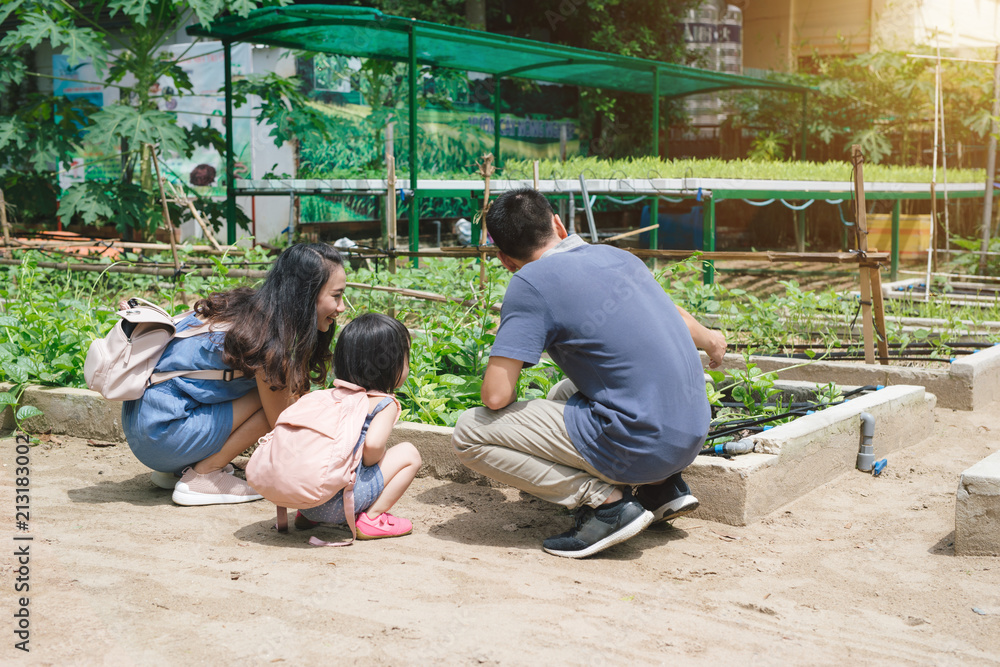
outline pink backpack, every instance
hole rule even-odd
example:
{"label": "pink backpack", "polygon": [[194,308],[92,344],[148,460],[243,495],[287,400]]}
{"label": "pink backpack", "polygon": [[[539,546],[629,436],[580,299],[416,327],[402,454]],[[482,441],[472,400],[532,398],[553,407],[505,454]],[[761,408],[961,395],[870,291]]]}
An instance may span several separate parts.
{"label": "pink backpack", "polygon": [[[280,532],[287,532],[287,508],[306,509],[322,505],[343,489],[344,511],[353,539],[356,535],[353,489],[357,467],[360,462],[368,415],[369,397],[388,397],[397,405],[397,418],[401,408],[394,396],[380,392],[368,392],[359,386],[337,379],[332,389],[315,391],[306,394],[281,413],[273,430],[261,438],[246,468],[247,481],[253,489],[277,506],[277,527]],[[340,547],[351,542],[333,544]]]}

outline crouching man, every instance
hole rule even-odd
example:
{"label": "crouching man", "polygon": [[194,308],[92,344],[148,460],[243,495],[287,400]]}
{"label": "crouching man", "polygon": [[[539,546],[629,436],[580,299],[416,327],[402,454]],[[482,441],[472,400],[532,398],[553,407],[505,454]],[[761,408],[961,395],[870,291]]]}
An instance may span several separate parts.
{"label": "crouching man", "polygon": [[[699,506],[680,474],[694,460],[706,438],[710,417],[698,347],[706,351],[713,367],[720,365],[727,345],[722,333],[705,328],[674,304],[641,261],[621,248],[590,244],[568,233],[546,199],[534,189],[504,192],[490,207],[485,222],[504,266],[514,273],[503,302],[501,319],[480,393],[485,406],[463,412],[454,430],[453,445],[461,462],[472,470],[543,499],[577,510],[574,528],[543,540],[544,551],[561,557],[584,558],[636,535],[653,522],[673,519]],[[537,363],[545,350],[568,378],[555,386],[546,399],[517,402],[516,387],[521,368]]]}

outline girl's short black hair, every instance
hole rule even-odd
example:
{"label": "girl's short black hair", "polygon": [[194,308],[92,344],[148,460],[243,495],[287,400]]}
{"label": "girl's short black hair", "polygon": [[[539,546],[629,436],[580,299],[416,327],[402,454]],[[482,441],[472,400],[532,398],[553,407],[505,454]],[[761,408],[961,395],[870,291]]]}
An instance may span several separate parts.
{"label": "girl's short black hair", "polygon": [[409,333],[405,326],[397,320],[380,313],[366,313],[359,316],[343,327],[334,349],[334,371],[338,379],[355,384],[368,390],[389,393],[394,392],[408,360],[411,341]]}

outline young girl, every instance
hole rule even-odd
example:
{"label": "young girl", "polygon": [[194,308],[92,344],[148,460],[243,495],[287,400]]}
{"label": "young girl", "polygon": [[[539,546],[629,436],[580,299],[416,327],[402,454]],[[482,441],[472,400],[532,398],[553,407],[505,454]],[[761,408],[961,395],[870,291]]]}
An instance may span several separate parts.
{"label": "young girl", "polygon": [[205,334],[170,342],[157,364],[156,373],[174,370],[238,370],[244,377],[230,380],[199,380],[180,377],[149,387],[140,399],[123,403],[122,422],[129,446],[140,461],[154,470],[152,481],[160,487],[173,489],[173,501],[182,505],[204,505],[253,501],[261,498],[246,482],[232,475],[231,461],[273,427],[280,412],[309,390],[310,381],[325,382],[332,356],[330,349],[337,315],[345,310],[342,299],[347,280],[340,254],[327,244],[300,244],[289,247],[277,259],[260,289],[241,288],[213,294],[195,304],[194,312],[178,324],[178,330],[204,326]]}
{"label": "young girl", "polygon": [[[353,489],[358,539],[373,539],[406,535],[413,529],[409,520],[393,516],[387,512],[401,497],[415,477],[422,461],[417,450],[410,442],[399,443],[387,450],[386,445],[392,429],[399,416],[397,403],[389,397],[369,396],[369,418],[359,437],[363,436],[362,459],[356,470],[356,481]],[[336,345],[334,355],[334,371],[338,379],[362,387],[367,391],[391,394],[405,382],[409,368],[410,335],[404,325],[397,320],[382,314],[365,313],[344,326]],[[303,530],[321,523],[346,523],[342,491],[320,506],[298,511],[295,521],[296,527]]]}

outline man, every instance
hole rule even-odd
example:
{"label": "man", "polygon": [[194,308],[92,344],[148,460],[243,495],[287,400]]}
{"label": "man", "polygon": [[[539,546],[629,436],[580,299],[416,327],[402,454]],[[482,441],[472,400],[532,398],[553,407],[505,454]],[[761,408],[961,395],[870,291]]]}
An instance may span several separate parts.
{"label": "man", "polygon": [[[460,461],[473,470],[548,501],[578,509],[575,528],[543,541],[547,553],[572,558],[586,557],[636,535],[655,520],[669,520],[694,510],[698,505],[679,473],[694,460],[704,441],[711,418],[697,346],[707,351],[712,367],[720,365],[727,345],[722,334],[699,325],[689,314],[675,306],[639,258],[612,246],[590,245],[568,232],[545,198],[533,189],[504,192],[492,205],[486,216],[487,228],[497,246],[500,262],[514,274],[506,293],[499,326],[480,392],[485,407],[465,411],[454,428],[453,443]],[[544,350],[569,378],[556,385],[545,400],[515,402],[520,369],[538,362]],[[633,497],[632,485],[644,485]]]}

